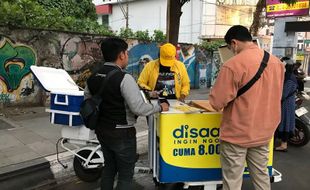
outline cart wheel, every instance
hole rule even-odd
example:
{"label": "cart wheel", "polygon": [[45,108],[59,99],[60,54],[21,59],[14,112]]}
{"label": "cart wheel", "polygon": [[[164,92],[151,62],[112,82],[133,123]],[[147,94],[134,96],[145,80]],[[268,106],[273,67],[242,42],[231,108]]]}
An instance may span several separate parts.
{"label": "cart wheel", "polygon": [[[74,170],[78,178],[86,182],[91,182],[95,181],[100,178],[102,169],[102,167],[89,169],[88,168],[84,168],[83,164],[84,162],[84,160],[83,160],[77,156],[75,156],[74,159],[73,164]],[[82,157],[87,158],[91,152],[91,150],[82,150],[76,153]],[[98,158],[100,157],[96,154],[94,154],[92,158]]]}
{"label": "cart wheel", "polygon": [[294,135],[288,139],[288,143],[294,146],[299,147],[304,146],[309,142],[310,138],[310,132],[308,126],[304,123],[297,119],[294,121],[296,122],[295,127]]}

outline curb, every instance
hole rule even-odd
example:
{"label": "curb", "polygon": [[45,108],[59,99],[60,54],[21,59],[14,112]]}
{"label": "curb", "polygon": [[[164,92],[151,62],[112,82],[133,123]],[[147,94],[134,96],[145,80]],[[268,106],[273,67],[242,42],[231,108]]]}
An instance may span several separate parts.
{"label": "curb", "polygon": [[[38,187],[42,187],[47,185],[56,184],[58,179],[60,179],[64,176],[70,173],[74,173],[73,168],[68,167],[68,170],[64,170],[64,168],[58,163],[56,159],[56,155],[52,155],[47,157],[35,159],[28,161],[0,168],[0,184],[1,190],[24,189],[38,189]],[[72,161],[72,156],[68,156],[67,152],[58,154],[61,161],[67,165]]]}
{"label": "curb", "polygon": [[50,162],[43,158],[39,158],[37,159],[36,159],[20,163],[3,167],[0,168],[0,183],[11,178],[16,177],[40,170],[45,169],[50,167]]}

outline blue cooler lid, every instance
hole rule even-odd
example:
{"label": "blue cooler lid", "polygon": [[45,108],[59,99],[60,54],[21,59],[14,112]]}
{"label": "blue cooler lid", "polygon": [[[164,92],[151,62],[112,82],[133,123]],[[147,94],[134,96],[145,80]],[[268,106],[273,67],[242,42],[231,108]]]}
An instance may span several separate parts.
{"label": "blue cooler lid", "polygon": [[79,95],[82,91],[78,92],[79,91],[79,87],[78,86],[73,80],[70,76],[65,70],[48,67],[35,66],[31,66],[30,69],[33,74],[37,80],[38,80],[45,91],[52,92],[71,92],[76,91]]}

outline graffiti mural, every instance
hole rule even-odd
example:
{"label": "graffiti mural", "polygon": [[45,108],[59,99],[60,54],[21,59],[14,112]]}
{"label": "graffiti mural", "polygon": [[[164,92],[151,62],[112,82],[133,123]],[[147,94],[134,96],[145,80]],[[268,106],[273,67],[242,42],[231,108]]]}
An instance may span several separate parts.
{"label": "graffiti mural", "polygon": [[62,48],[61,54],[62,62],[62,66],[64,70],[66,70],[81,88],[85,88],[85,83],[88,77],[90,76],[92,68],[98,63],[102,61],[102,55],[100,47],[100,43],[101,39],[95,39],[88,37],[80,37],[74,36],[76,37],[71,37],[61,40]]}
{"label": "graffiti mural", "polygon": [[63,40],[62,44],[61,58],[62,56],[62,63],[63,69],[67,71],[70,74],[77,74],[82,73],[85,69],[85,67],[95,62],[101,61],[102,60],[102,56],[99,44],[100,44],[100,41],[95,39],[88,38],[74,37],[70,37],[67,39]]}
{"label": "graffiti mural", "polygon": [[208,87],[208,89],[211,85],[211,79],[212,63],[212,59],[210,56],[210,52],[204,51],[203,49],[197,48],[196,49],[196,60],[199,65],[198,67],[199,69],[199,88],[204,88]]}
{"label": "graffiti mural", "polygon": [[197,74],[199,71],[198,65],[196,59],[196,55],[195,48],[193,45],[189,45],[185,44],[186,45],[181,44],[180,47],[179,49],[178,47],[178,56],[179,60],[185,64],[190,80],[191,89],[192,88],[198,88],[199,86],[199,74]]}
{"label": "graffiti mural", "polygon": [[19,87],[20,84],[22,79],[30,73],[30,66],[35,64],[36,60],[36,56],[34,51],[29,47],[25,45],[17,45],[12,43],[9,39],[5,38],[3,38],[0,42],[0,79],[6,84],[7,92],[11,92],[15,90]]}
{"label": "graffiti mural", "polygon": [[218,51],[214,51],[216,52],[213,52],[212,57],[212,65],[211,80],[211,85],[213,85],[214,84],[220,70],[221,65],[220,60],[219,52]]}
{"label": "graffiti mural", "polygon": [[150,61],[158,58],[159,50],[158,44],[156,43],[139,43],[138,40],[132,40],[127,42],[129,45],[129,62],[127,68],[127,72],[133,75],[136,80],[144,67],[144,65]]}
{"label": "graffiti mural", "polygon": [[30,47],[26,45],[13,43],[11,40],[3,36],[0,40],[0,83],[1,87],[0,91],[1,95],[0,100],[1,103],[7,103],[11,101],[16,101],[22,96],[26,96],[32,93],[34,88],[32,79],[32,75],[30,73],[30,66],[35,65],[36,61],[36,55],[34,50]]}
{"label": "graffiti mural", "polygon": [[[104,36],[94,36],[82,34],[57,32],[53,31],[26,30],[1,30],[0,26],[0,103],[19,104],[31,104],[46,103],[48,98],[48,94],[41,93],[38,82],[34,78],[29,69],[31,65],[35,65],[48,67],[61,68],[65,70],[79,86],[83,88],[87,79],[92,72],[99,64],[103,62],[103,58],[100,47],[100,44]],[[191,84],[191,88],[202,88],[211,87],[217,76],[220,67],[219,56],[217,52],[208,52],[199,48],[192,44],[179,44],[177,48],[177,59],[184,63],[190,78]],[[160,44],[156,43],[147,43],[133,39],[127,40],[128,46],[129,62],[126,69],[136,80],[147,62],[158,58]]]}

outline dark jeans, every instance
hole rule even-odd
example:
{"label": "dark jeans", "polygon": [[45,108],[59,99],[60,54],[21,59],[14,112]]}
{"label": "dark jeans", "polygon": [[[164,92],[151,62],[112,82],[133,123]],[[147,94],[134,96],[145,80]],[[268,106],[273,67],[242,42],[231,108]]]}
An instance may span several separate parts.
{"label": "dark jeans", "polygon": [[118,175],[117,185],[116,190],[133,190],[132,183],[136,158],[136,151],[137,147],[136,142],[136,132],[135,128],[129,128],[127,129],[114,129],[102,131],[96,131],[98,139],[102,147],[104,158],[104,165],[102,174],[101,179],[101,190],[113,190],[114,180],[117,173]]}

